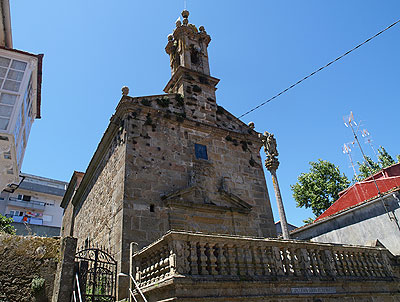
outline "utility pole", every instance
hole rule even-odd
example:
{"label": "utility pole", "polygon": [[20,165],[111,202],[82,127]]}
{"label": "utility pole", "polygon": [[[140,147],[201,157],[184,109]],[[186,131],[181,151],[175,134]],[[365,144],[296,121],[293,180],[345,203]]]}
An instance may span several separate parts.
{"label": "utility pole", "polygon": [[265,163],[266,168],[270,171],[272,178],[274,190],[279,212],[280,218],[280,222],[282,231],[283,239],[290,239],[286,217],[282,200],[276,172],[279,165],[279,161],[277,157],[279,155],[277,149],[277,144],[273,134],[269,133],[266,131],[263,136],[261,136],[262,141],[264,145],[264,150],[267,156]]}

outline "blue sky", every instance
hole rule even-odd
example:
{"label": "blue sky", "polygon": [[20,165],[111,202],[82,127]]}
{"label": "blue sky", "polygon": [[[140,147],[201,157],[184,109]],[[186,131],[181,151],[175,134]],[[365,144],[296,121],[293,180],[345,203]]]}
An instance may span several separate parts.
{"label": "blue sky", "polygon": [[[133,1],[75,0],[63,1],[42,0],[38,1],[11,1],[11,10],[14,48],[45,54],[42,97],[42,119],[34,122],[22,168],[22,172],[68,181],[74,170],[85,171],[120,98],[122,86],[129,85],[132,96],[160,94],[170,77],[169,59],[164,50],[167,40],[184,5],[184,0]],[[309,73],[330,61],[400,18],[400,2],[396,0],[378,1],[365,0],[253,1],[200,1],[188,0],[189,21],[197,26],[204,25],[212,40],[209,46],[210,69],[213,76],[221,79],[217,93],[217,103],[238,116],[267,99]],[[277,138],[281,164],[278,170],[278,176],[289,223],[300,226],[305,218],[313,216],[310,210],[296,208],[290,188],[300,174],[309,170],[309,162],[321,158],[334,163],[351,178],[352,171],[348,159],[341,151],[342,144],[352,140],[351,131],[343,125],[343,117],[353,111],[356,119],[371,133],[374,146],[383,145],[391,155],[400,154],[399,127],[400,24],[368,44],[272,102],[243,118],[244,122],[254,121],[257,130],[273,132]],[[270,176],[266,170],[267,183],[275,218],[279,219]],[[362,142],[366,154],[372,154],[371,148]],[[362,160],[356,149],[353,154],[356,160]]]}

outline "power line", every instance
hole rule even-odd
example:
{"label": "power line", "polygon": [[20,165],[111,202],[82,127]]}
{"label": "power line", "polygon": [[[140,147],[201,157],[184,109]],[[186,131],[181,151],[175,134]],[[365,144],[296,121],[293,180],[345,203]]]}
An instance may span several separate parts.
{"label": "power line", "polygon": [[361,43],[356,46],[335,59],[306,76],[290,86],[257,106],[238,117],[241,118],[250,113],[254,111],[275,99],[276,98],[285,93],[307,79],[326,68],[332,64],[338,61],[355,50],[362,46],[383,33],[400,22],[400,19],[398,20],[368,39]]}

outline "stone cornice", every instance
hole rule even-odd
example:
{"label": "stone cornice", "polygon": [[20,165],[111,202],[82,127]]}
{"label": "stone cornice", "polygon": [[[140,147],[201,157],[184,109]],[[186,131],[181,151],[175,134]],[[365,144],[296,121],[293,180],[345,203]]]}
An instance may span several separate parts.
{"label": "stone cornice", "polygon": [[215,90],[218,88],[214,87],[219,83],[220,79],[201,73],[185,67],[183,66],[179,66],[165,87],[163,91],[167,93],[175,86],[178,82],[182,81],[183,77],[184,77],[185,73],[187,73],[198,76],[198,77],[202,77],[208,80],[215,89]]}
{"label": "stone cornice", "polygon": [[[242,124],[244,128],[248,128],[250,131],[250,133],[244,133],[223,128],[217,126],[186,118],[185,118],[183,122],[179,122],[173,119],[164,119],[171,123],[177,125],[183,125],[188,128],[196,130],[200,127],[204,131],[210,133],[217,133],[225,136],[229,135],[234,138],[236,137],[242,139],[246,138],[247,139],[261,148],[262,143],[258,136],[260,133],[250,129],[247,125],[238,119],[233,115],[221,107],[223,111]],[[161,112],[160,108],[156,109],[151,107],[141,105],[139,101],[144,98],[151,99],[149,98],[165,97],[174,98],[178,94],[163,94],[165,95],[160,95],[141,97],[134,97],[124,96],[121,100],[120,104],[118,104],[117,109],[115,115],[122,119],[125,113],[132,112],[139,108],[140,108],[145,116],[148,113],[155,115],[155,116]]]}

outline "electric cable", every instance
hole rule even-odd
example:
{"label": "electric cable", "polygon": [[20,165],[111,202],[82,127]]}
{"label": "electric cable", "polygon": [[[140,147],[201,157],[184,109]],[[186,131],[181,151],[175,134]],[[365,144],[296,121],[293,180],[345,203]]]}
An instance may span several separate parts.
{"label": "electric cable", "polygon": [[238,117],[239,119],[245,116],[261,107],[275,99],[288,91],[312,76],[333,64],[349,54],[362,46],[383,33],[394,26],[400,22],[400,19],[398,20],[368,39],[354,47],[340,56],[323,66],[306,76],[301,79],[280,92],[262,103],[250,110],[246,112]]}

